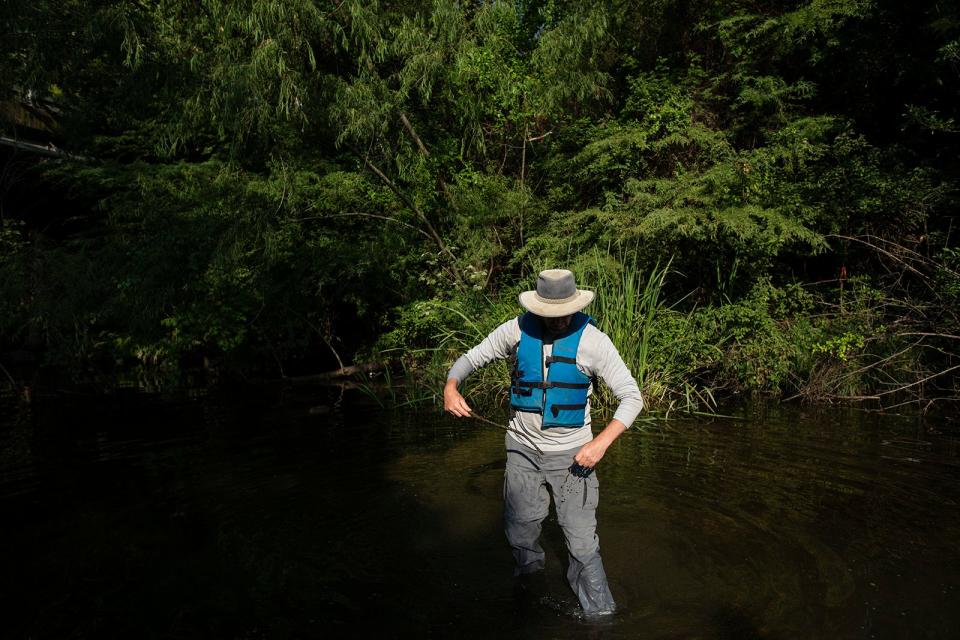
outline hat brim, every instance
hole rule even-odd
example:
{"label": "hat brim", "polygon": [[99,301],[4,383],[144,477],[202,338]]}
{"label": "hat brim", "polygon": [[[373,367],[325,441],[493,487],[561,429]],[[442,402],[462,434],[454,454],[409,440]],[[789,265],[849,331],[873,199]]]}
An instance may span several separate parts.
{"label": "hat brim", "polygon": [[543,303],[536,295],[536,291],[524,291],[519,296],[519,303],[530,312],[542,317],[562,317],[578,312],[589,304],[594,298],[594,291],[578,290],[576,296],[573,300],[559,304]]}

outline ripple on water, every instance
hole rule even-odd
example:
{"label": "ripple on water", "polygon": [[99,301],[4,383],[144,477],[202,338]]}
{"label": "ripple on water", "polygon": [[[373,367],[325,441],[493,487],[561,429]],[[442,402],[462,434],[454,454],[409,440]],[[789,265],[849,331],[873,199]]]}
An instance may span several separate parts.
{"label": "ripple on water", "polygon": [[[899,578],[919,573],[908,558],[942,574],[944,569],[937,556],[946,553],[954,570],[957,555],[946,551],[957,530],[957,517],[943,506],[955,503],[958,493],[956,449],[948,441],[925,445],[903,434],[893,441],[912,448],[910,458],[919,456],[919,462],[886,457],[882,430],[910,429],[898,426],[790,424],[769,420],[763,423],[737,426],[698,424],[683,425],[625,440],[604,469],[605,505],[601,517],[630,522],[642,541],[633,545],[615,523],[611,554],[611,535],[605,534],[605,556],[620,552],[640,572],[646,560],[668,579],[670,597],[658,599],[664,606],[685,595],[702,604],[713,600],[715,609],[733,601],[738,611],[772,628],[805,623],[810,630],[845,617],[836,612],[861,607],[857,600],[884,576]],[[874,588],[868,601],[896,602],[895,591],[879,595]],[[659,595],[637,587],[630,595],[638,600],[657,599]],[[906,540],[921,536],[926,543],[903,552]]]}

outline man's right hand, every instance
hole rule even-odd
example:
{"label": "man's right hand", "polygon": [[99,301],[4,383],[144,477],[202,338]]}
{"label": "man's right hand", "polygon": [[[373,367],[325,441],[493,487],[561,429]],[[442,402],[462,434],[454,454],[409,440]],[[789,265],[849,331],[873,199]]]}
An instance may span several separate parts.
{"label": "man's right hand", "polygon": [[447,381],[443,392],[444,400],[444,410],[452,415],[456,417],[470,417],[472,410],[457,389],[458,381],[452,378]]}

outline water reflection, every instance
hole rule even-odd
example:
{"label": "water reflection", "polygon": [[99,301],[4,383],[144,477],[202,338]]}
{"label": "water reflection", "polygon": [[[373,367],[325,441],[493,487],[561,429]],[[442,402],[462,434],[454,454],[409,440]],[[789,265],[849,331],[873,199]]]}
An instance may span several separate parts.
{"label": "water reflection", "polygon": [[575,602],[562,579],[565,551],[560,529],[551,518],[544,527],[548,567],[544,582],[522,589],[511,577],[511,557],[501,530],[502,431],[429,413],[377,412],[348,402],[334,411],[310,411],[335,402],[318,392],[300,396],[216,397],[179,402],[130,399],[124,403],[54,405],[25,415],[7,410],[0,431],[0,507],[4,602],[9,604],[4,637],[306,637],[374,633],[385,635],[656,638],[953,638],[960,619],[955,582],[960,573],[957,434],[908,419],[792,409],[746,414],[736,421],[678,421],[625,435],[610,449],[599,470],[602,486],[599,533],[610,582],[623,611],[612,623],[591,627],[566,614]]}

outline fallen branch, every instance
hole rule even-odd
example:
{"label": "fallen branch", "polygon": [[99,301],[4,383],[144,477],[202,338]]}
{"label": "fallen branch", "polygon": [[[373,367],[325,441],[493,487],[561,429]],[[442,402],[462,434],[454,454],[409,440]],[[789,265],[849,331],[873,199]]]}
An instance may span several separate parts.
{"label": "fallen branch", "polygon": [[834,390],[840,385],[841,381],[853,376],[877,367],[895,358],[920,345],[922,338],[902,349],[890,355],[879,360],[864,366],[854,371],[842,375],[832,380],[832,386]]}
{"label": "fallen branch", "polygon": [[946,374],[958,369],[960,369],[960,365],[956,365],[921,379],[894,389],[893,389],[879,393],[877,396],[881,396],[899,392],[923,383],[927,381]]}
{"label": "fallen branch", "polygon": [[[890,394],[899,393],[933,379],[949,373],[956,370],[960,369],[960,365],[956,365],[907,384],[901,384],[895,388],[872,395],[866,396],[857,395],[845,396],[841,395],[825,394],[827,398],[842,400],[853,400],[857,401],[866,400],[873,400],[880,401],[882,397]],[[919,402],[920,398],[915,399]]]}
{"label": "fallen branch", "polygon": [[321,373],[301,376],[284,377],[283,381],[295,384],[336,383],[344,382],[344,378],[349,378],[356,375],[372,373],[383,370],[389,367],[391,363],[363,363],[363,364],[344,366],[334,370]]}
{"label": "fallen branch", "polygon": [[4,136],[0,136],[0,145],[11,147],[17,150],[24,151],[42,156],[63,159],[82,161],[87,161],[91,159],[86,157],[72,154],[61,149],[50,143],[44,145],[22,141]]}

